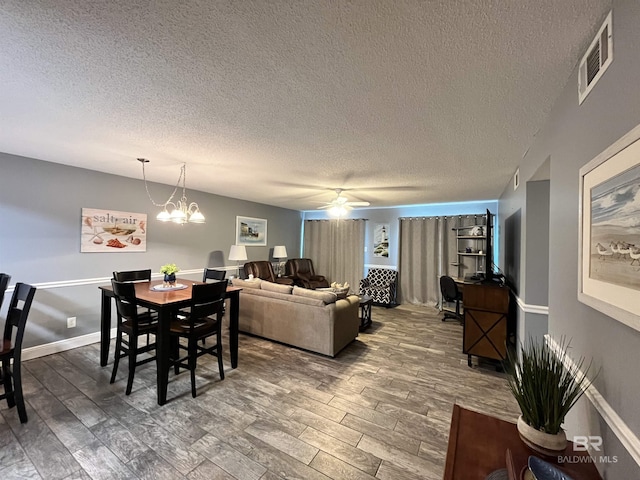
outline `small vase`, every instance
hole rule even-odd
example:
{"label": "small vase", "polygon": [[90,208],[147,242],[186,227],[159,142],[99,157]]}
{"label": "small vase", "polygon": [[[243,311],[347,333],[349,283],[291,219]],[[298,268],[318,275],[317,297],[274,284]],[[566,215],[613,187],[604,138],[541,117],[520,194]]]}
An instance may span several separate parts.
{"label": "small vase", "polygon": [[176,282],[176,278],[175,273],[173,274],[165,274],[164,277],[164,285],[165,287],[174,286]]}
{"label": "small vase", "polygon": [[517,427],[519,435],[523,442],[533,450],[546,456],[556,456],[565,450],[567,446],[566,433],[562,430],[557,434],[550,434],[537,430],[526,423],[522,416],[520,416],[517,423]]}

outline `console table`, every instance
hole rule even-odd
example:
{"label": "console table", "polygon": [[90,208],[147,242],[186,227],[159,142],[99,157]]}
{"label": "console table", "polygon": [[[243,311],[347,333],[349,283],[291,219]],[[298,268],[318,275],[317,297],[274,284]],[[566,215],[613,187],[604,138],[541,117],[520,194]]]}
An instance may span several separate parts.
{"label": "console table", "polygon": [[471,366],[471,356],[473,355],[499,361],[505,360],[507,351],[507,340],[512,329],[509,316],[510,302],[510,292],[507,286],[495,284],[465,284],[463,291],[464,325],[463,338],[463,353],[468,354],[468,365]]}
{"label": "console table", "polygon": [[[515,424],[454,405],[443,480],[483,480],[493,471],[506,468],[507,449],[510,451],[514,469],[509,473],[511,480],[520,480],[520,473],[527,464],[529,455],[542,457],[524,444],[520,438]],[[544,460],[556,465],[576,480],[600,480],[599,472],[591,461],[557,464],[557,459],[545,457]],[[567,441],[567,447],[562,455],[566,457],[589,457],[587,452],[573,450],[573,444]]]}

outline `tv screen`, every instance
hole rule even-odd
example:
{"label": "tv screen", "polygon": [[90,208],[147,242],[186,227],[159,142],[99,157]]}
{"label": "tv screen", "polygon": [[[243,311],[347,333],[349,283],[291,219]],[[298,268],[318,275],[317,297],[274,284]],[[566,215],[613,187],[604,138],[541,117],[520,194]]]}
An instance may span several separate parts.
{"label": "tv screen", "polygon": [[484,276],[486,282],[493,281],[494,276],[493,267],[493,216],[487,208],[486,213],[486,240],[485,263]]}

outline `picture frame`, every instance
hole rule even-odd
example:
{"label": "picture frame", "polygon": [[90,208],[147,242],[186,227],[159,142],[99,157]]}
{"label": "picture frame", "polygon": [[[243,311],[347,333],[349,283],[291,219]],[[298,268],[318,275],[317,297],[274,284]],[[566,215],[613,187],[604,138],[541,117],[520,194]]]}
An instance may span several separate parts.
{"label": "picture frame", "polygon": [[380,257],[389,258],[389,224],[374,224],[373,241],[373,257]]}
{"label": "picture frame", "polygon": [[640,332],[640,245],[633,245],[640,235],[640,158],[640,124],[579,170],[579,267],[578,300]]}
{"label": "picture frame", "polygon": [[236,216],[236,245],[253,246],[267,246],[267,220],[258,218],[240,216]]}
{"label": "picture frame", "polygon": [[147,244],[147,215],[142,213],[126,212],[89,208],[82,208],[81,217],[80,253],[122,253],[145,252]]}

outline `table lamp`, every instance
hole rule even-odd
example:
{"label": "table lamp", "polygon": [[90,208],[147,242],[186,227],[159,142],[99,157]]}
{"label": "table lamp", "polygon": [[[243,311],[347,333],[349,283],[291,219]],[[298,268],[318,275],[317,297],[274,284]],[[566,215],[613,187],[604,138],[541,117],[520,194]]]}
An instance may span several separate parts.
{"label": "table lamp", "polygon": [[282,271],[282,259],[288,258],[287,257],[286,247],[282,245],[278,245],[280,246],[274,246],[273,253],[273,257],[278,260],[278,271],[277,273],[278,277],[281,277],[283,272]]}
{"label": "table lamp", "polygon": [[247,255],[245,246],[241,245],[232,245],[230,249],[229,258],[230,261],[236,261],[237,265],[238,273],[238,277],[240,277],[240,270],[239,261],[247,261]]}

